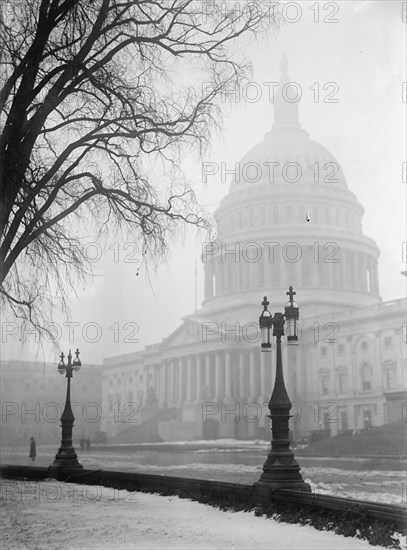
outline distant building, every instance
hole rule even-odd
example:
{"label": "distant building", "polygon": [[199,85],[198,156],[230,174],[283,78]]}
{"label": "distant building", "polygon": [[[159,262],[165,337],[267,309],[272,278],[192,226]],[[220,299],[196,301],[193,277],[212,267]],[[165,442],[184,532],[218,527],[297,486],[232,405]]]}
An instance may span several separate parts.
{"label": "distant building", "polygon": [[205,296],[202,308],[184,319],[182,325],[166,339],[137,353],[105,359],[103,373],[103,412],[101,430],[118,441],[231,437],[269,437],[268,402],[274,378],[274,354],[260,353],[258,322],[263,294],[269,297],[271,312],[283,310],[289,284],[294,286],[300,307],[302,334],[298,348],[284,348],[283,362],[289,395],[294,403],[292,425],[294,437],[299,438],[315,431],[333,434],[343,431],[365,429],[401,419],[406,400],[406,299],[383,303],[379,293],[378,264],[379,250],[375,242],[362,232],[363,207],[348,187],[341,166],[329,151],[311,139],[299,123],[297,102],[286,100],[290,81],[283,61],[281,82],[274,105],[274,124],[261,143],[250,150],[238,165],[228,193],[215,213],[218,231],[216,240],[204,247]]}
{"label": "distant building", "polygon": [[[0,367],[2,418],[0,435],[2,446],[27,445],[30,437],[35,437],[37,444],[55,444],[57,449],[61,439],[60,418],[64,408],[67,388],[66,377],[58,373],[56,364],[50,364],[26,361],[2,361]],[[92,442],[100,436],[102,386],[101,365],[84,365],[79,372],[74,374],[71,384],[71,399],[75,418],[74,427],[74,438],[75,444],[82,435],[91,437]]]}

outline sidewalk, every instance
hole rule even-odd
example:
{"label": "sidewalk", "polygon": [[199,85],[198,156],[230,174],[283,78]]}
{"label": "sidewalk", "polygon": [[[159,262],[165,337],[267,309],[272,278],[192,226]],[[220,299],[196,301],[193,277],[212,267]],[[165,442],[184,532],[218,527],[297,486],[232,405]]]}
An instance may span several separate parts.
{"label": "sidewalk", "polygon": [[57,548],[61,550],[81,549],[85,550],[142,549],[214,549],[323,550],[370,550],[384,547],[370,546],[368,542],[316,530],[312,527],[281,523],[244,512],[224,512],[206,505],[176,497],[164,497],[157,495],[131,492],[98,486],[77,485],[49,480],[41,482],[8,480],[2,481],[1,534],[2,549],[19,550],[38,549],[45,550]]}

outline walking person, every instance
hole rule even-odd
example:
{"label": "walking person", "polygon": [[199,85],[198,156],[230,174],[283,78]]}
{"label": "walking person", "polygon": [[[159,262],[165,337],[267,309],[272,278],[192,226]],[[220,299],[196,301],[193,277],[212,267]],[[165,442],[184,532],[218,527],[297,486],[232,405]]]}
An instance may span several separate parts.
{"label": "walking person", "polygon": [[80,449],[82,453],[85,449],[85,437],[82,435],[80,439]]}
{"label": "walking person", "polygon": [[30,440],[30,446],[29,457],[34,463],[36,456],[36,443],[34,437],[31,437]]}
{"label": "walking person", "polygon": [[89,451],[91,447],[91,441],[89,435],[86,440],[86,450]]}

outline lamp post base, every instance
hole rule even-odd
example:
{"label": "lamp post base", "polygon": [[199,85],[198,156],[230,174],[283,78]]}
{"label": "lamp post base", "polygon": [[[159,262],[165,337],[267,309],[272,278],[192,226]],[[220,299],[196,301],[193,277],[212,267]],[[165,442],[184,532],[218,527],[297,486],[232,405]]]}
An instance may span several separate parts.
{"label": "lamp post base", "polygon": [[271,449],[263,468],[263,472],[258,482],[253,485],[261,492],[269,494],[279,489],[289,489],[298,490],[306,492],[311,492],[311,488],[309,484],[304,481],[300,473],[300,468],[294,457],[294,455],[291,449]]}
{"label": "lamp post base", "polygon": [[68,449],[64,449],[60,448],[57,454],[53,463],[48,470],[51,478],[53,475],[51,474],[58,474],[59,472],[68,473],[76,473],[83,470],[83,466],[78,462],[77,456],[74,448]]}

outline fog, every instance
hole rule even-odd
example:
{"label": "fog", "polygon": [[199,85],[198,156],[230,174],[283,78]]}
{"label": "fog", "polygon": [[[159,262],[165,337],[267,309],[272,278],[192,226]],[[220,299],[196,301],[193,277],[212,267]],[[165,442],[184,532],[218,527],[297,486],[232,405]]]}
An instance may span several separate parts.
{"label": "fog", "polygon": [[[402,256],[402,243],[406,241],[406,212],[405,179],[402,175],[406,147],[405,128],[405,26],[402,16],[402,3],[397,1],[321,2],[317,13],[313,2],[291,2],[291,7],[285,11],[286,19],[271,37],[245,44],[245,54],[252,64],[251,84],[236,93],[235,100],[220,102],[224,115],[224,131],[213,135],[210,150],[205,153],[204,163],[231,170],[251,148],[262,141],[273,123],[273,104],[268,83],[280,81],[280,64],[283,51],[287,57],[290,80],[300,85],[299,119],[303,129],[336,157],[345,175],[348,186],[364,207],[363,233],[374,240],[380,249],[379,268],[380,293],[384,301],[404,297],[406,279],[399,273],[407,268]],[[67,325],[62,325],[58,343],[61,348],[80,347],[83,364],[100,362],[106,357],[139,350],[150,344],[159,342],[178,327],[182,318],[193,313],[203,300],[202,244],[209,236],[188,228],[183,238],[171,244],[166,261],[155,270],[138,261],[140,255],[132,256],[134,245],[115,239],[103,252],[97,243],[89,247],[89,254],[94,254],[95,278],[77,291],[79,298],[71,297],[71,321],[76,332],[71,339]],[[213,213],[230,188],[230,175],[223,177],[221,169],[204,182],[202,165],[186,150],[184,169],[193,183],[200,201]],[[14,335],[3,338],[2,359],[56,360],[57,350],[46,344],[38,349],[33,336],[21,334],[20,328]],[[279,309],[286,302],[283,294],[280,304],[275,304]],[[259,294],[259,314],[262,298]],[[301,294],[296,297],[301,306]]]}

